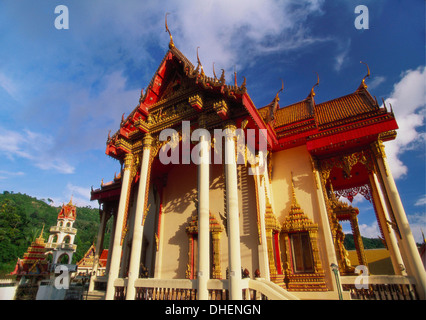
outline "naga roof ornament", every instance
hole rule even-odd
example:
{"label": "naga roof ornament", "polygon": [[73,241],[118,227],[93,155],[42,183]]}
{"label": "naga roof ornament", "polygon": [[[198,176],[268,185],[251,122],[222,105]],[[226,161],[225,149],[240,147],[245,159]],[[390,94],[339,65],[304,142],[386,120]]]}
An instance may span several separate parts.
{"label": "naga roof ornament", "polygon": [[270,105],[271,107],[270,109],[269,120],[268,122],[274,121],[276,112],[279,107],[279,105],[278,103],[280,99],[279,98],[279,93],[283,91],[284,87],[284,83],[282,79],[281,80],[282,84],[281,89],[277,92],[275,97],[271,103]]}
{"label": "naga roof ornament", "polygon": [[367,73],[362,80],[360,87],[361,89],[361,87],[367,89],[367,85],[365,83],[365,79],[370,77],[370,70],[368,64],[362,61],[360,61],[360,63],[365,64],[367,68]]}
{"label": "naga roof ornament", "polygon": [[318,73],[316,73],[317,75],[317,81],[315,85],[311,88],[311,91],[309,97],[313,98],[315,95],[314,88],[319,85],[319,77]]}
{"label": "naga roof ornament", "polygon": [[167,15],[170,13],[166,13],[165,18],[165,24],[166,32],[168,32],[170,37],[169,47],[170,49],[174,47],[174,44],[172,36],[167,24]]}

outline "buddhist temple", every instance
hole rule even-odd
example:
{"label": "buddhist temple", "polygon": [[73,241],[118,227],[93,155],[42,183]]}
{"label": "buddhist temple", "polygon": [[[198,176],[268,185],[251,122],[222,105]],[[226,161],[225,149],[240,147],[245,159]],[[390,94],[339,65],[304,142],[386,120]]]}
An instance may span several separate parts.
{"label": "buddhist temple", "polygon": [[[349,299],[388,296],[425,299],[425,272],[400,198],[386,158],[385,143],[396,138],[397,122],[391,108],[378,103],[368,90],[366,81],[370,72],[361,80],[358,88],[344,96],[320,103],[315,102],[315,84],[299,102],[289,105],[280,105],[283,88],[271,93],[271,103],[265,106],[255,106],[246,87],[246,79],[240,84],[227,84],[224,71],[219,78],[205,75],[200,57],[195,66],[176,48],[166,23],[170,38],[169,48],[135,107],[119,106],[127,114],[114,134],[109,134],[106,143],[106,154],[119,161],[121,167],[112,181],[92,190],[91,198],[100,204],[100,224],[94,259],[93,275],[97,274],[107,221],[113,219],[105,276],[92,276],[91,282],[105,284],[105,299],[147,300],[152,299],[232,299]],[[357,193],[370,197],[381,232],[391,259],[394,276],[364,275],[370,281],[366,288],[358,285],[359,270],[352,265],[343,243],[345,236],[340,221],[350,221],[356,243],[357,264],[368,266],[358,227],[358,209],[340,201],[339,196],[354,197]]]}
{"label": "buddhist temple", "polygon": [[24,255],[23,259],[18,258],[14,271],[11,272],[11,275],[19,275],[17,276],[26,275],[40,275],[48,273],[48,261],[45,254],[47,249],[46,248],[46,244],[43,237],[44,225],[39,237],[33,242]]}
{"label": "buddhist temple", "polygon": [[[90,275],[94,267],[94,263],[96,254],[96,249],[95,245],[92,244],[92,245],[87,251],[79,262],[77,262],[77,274],[80,275]],[[106,265],[108,250],[103,250],[101,254],[97,260],[98,265],[97,267],[97,271],[98,275],[104,275],[104,273]]]}

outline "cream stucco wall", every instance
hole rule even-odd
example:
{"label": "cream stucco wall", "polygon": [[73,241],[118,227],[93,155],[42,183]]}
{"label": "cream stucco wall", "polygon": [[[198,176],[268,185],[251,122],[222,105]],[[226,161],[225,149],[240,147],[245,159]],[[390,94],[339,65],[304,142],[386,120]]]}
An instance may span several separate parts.
{"label": "cream stucco wall", "polygon": [[317,189],[313,173],[309,154],[305,146],[298,147],[273,153],[272,158],[272,177],[271,181],[272,199],[272,207],[281,225],[290,212],[291,202],[291,174],[293,177],[296,199],[304,212],[313,222],[318,224],[318,239],[319,253],[322,265],[326,275],[326,281],[327,285],[331,290],[331,272],[329,269],[329,262],[327,257],[327,253],[323,223],[329,223],[327,218],[324,222],[320,216],[319,202],[324,200],[317,197]]}
{"label": "cream stucco wall", "polygon": [[[181,279],[185,277],[188,260],[188,236],[186,232],[186,228],[191,219],[192,215],[196,213],[196,205],[193,200],[197,195],[197,165],[192,164],[188,165],[176,165],[169,171],[163,198],[163,213],[162,220],[163,228],[160,242],[161,270],[158,274],[163,279]],[[248,268],[252,277],[258,266],[258,239],[256,202],[253,177],[246,174],[247,170],[245,166],[238,166],[238,186],[240,217],[240,237],[242,268]],[[226,278],[226,270],[228,266],[228,240],[225,225],[226,208],[225,199],[224,166],[219,164],[211,164],[210,169],[210,211],[223,228],[220,240],[220,251],[222,278]]]}

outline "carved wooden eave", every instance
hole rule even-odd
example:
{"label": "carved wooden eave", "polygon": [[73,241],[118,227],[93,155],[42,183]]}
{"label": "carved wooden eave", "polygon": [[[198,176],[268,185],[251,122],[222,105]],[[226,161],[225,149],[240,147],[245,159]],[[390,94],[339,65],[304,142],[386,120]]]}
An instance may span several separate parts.
{"label": "carved wooden eave", "polygon": [[248,128],[257,128],[269,130],[266,138],[270,147],[274,144],[274,138],[271,139],[271,131],[264,123],[247,93],[245,78],[242,85],[226,85],[223,71],[220,79],[206,76],[199,65],[195,68],[193,64],[173,45],[166,54],[144,93],[142,92],[139,105],[124,120],[124,114],[119,129],[112,137],[108,136],[106,154],[121,160],[125,153],[132,151],[132,142],[140,138],[147,132],[153,134],[167,128],[177,127],[185,120],[192,121],[191,125],[197,125],[197,121],[201,112],[206,116],[208,128],[221,128],[224,120],[234,120],[238,125],[249,120]]}

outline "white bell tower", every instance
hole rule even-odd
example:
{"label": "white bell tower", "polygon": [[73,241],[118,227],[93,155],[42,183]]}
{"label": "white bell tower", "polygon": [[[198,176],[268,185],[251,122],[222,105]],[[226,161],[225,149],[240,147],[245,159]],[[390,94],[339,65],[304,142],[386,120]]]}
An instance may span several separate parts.
{"label": "white bell tower", "polygon": [[76,206],[72,202],[72,197],[70,201],[67,205],[63,205],[57,219],[57,225],[50,228],[50,234],[46,248],[52,249],[51,253],[52,255],[52,269],[54,269],[56,265],[63,264],[71,264],[73,255],[77,247],[74,243],[75,236],[77,232],[77,228],[72,228],[76,218]]}

